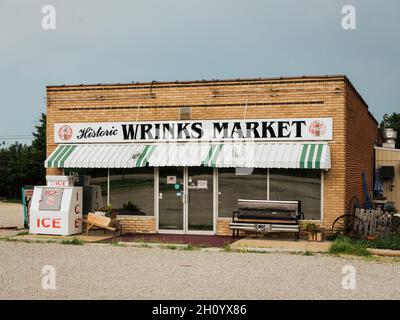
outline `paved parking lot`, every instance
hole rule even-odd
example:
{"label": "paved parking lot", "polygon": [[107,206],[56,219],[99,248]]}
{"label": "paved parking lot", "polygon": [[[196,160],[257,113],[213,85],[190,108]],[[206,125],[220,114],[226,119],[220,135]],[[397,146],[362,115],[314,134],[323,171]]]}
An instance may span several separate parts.
{"label": "paved parking lot", "polygon": [[[88,244],[81,246],[41,243],[28,243],[0,241],[0,299],[35,299],[39,298],[52,299],[198,299],[374,299],[400,299],[400,264],[374,261],[367,261],[363,259],[333,257],[321,255],[310,256],[287,254],[277,254],[189,251],[165,249],[121,247],[106,245]],[[55,289],[42,289],[42,269],[45,264],[55,267]],[[355,290],[343,289],[342,284],[344,266],[355,267]]]}

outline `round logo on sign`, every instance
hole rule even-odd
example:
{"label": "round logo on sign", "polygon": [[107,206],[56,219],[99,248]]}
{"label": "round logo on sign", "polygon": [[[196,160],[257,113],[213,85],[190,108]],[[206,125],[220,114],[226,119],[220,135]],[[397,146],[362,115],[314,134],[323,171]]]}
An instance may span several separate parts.
{"label": "round logo on sign", "polygon": [[51,206],[55,204],[55,200],[54,197],[50,196],[49,198],[48,196],[46,203]]}
{"label": "round logo on sign", "polygon": [[326,129],[326,125],[323,121],[319,120],[314,120],[309,126],[309,132],[314,136],[318,137],[322,136],[326,133],[327,127]]}
{"label": "round logo on sign", "polygon": [[67,125],[64,125],[59,129],[58,134],[61,140],[67,141],[72,137],[73,131],[71,127]]}

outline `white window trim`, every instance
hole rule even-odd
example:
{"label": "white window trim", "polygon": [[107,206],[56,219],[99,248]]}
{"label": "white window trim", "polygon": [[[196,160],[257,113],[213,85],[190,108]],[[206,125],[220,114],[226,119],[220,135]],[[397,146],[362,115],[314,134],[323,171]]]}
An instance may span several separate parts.
{"label": "white window trim", "polygon": [[267,200],[270,200],[270,168],[267,168]]}
{"label": "white window trim", "polygon": [[107,168],[107,206],[110,206],[110,168]]}
{"label": "white window trim", "polygon": [[219,190],[218,192],[219,184],[218,169],[216,168],[214,168],[213,173],[213,186],[214,190],[213,197],[213,221],[214,219],[213,228],[213,234],[216,235],[217,233],[217,225],[219,214],[218,209],[219,211]]}
{"label": "white window trim", "polygon": [[155,228],[155,232],[158,233],[159,229],[159,169],[158,167],[154,167],[154,206]]}

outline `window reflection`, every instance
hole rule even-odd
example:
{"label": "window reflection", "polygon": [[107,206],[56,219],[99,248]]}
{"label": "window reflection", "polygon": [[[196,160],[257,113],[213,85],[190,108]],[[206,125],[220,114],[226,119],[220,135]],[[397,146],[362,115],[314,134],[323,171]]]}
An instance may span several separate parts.
{"label": "window reflection", "polygon": [[117,210],[119,215],[154,215],[154,168],[145,167],[143,168],[111,169],[110,172],[110,205]]}
{"label": "window reflection", "polygon": [[228,169],[218,169],[219,184],[218,188],[219,194],[219,209],[218,213],[219,217],[232,217],[232,212],[237,209],[237,203],[238,199],[260,199],[267,200],[267,169],[259,169],[247,170],[230,168]]}
{"label": "window reflection", "polygon": [[321,220],[321,171],[317,170],[285,169],[270,169],[270,200],[300,200],[305,219]]}

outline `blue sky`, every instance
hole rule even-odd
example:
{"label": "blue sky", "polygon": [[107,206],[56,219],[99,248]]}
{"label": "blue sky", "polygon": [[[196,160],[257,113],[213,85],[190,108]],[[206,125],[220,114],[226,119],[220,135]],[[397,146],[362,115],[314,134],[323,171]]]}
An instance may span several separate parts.
{"label": "blue sky", "polygon": [[[322,0],[154,0],[138,1],[118,0],[114,1],[94,0],[43,1],[39,0],[0,0],[0,107],[3,115],[0,128],[0,143],[3,136],[30,135],[38,121],[41,112],[45,111],[45,86],[49,84],[110,83],[156,80],[160,81],[308,75],[346,74],[370,106],[371,111],[379,121],[383,114],[400,110],[399,85],[400,63],[400,0],[362,0],[356,1]],[[348,3],[356,7],[357,30],[344,30],[341,26],[341,7]],[[56,30],[47,31],[41,28],[42,6],[48,4],[54,5],[56,9]]]}

